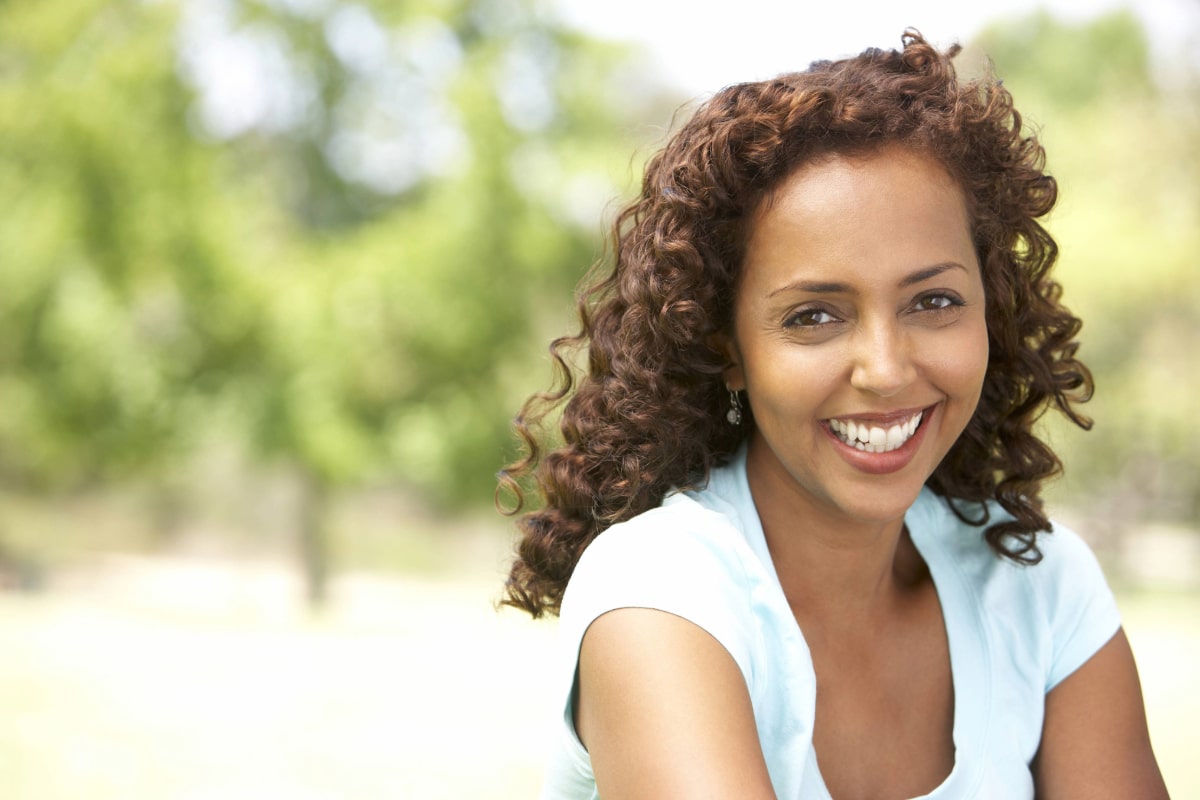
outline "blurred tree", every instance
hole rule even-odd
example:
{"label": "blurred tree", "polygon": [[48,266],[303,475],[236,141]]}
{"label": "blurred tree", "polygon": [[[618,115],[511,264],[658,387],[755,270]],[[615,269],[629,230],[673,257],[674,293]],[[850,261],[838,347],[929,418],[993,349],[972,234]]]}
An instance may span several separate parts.
{"label": "blurred tree", "polygon": [[[327,545],[322,520],[332,486],[396,475],[442,501],[490,499],[494,471],[505,458],[509,417],[516,406],[512,370],[527,365],[531,330],[566,306],[567,289],[593,257],[600,203],[618,190],[605,167],[631,140],[614,134],[658,95],[621,82],[628,53],[592,44],[564,30],[532,1],[477,0],[447,4],[337,3],[244,3],[228,5],[223,19],[185,23],[183,57],[195,81],[211,136],[224,136],[231,154],[264,175],[264,189],[286,213],[274,258],[278,291],[264,311],[271,357],[239,388],[250,411],[251,439],[261,453],[294,463],[303,472],[309,506],[304,539],[314,600],[323,592]],[[221,79],[205,79],[206,47],[222,53],[230,41],[253,40],[257,59],[278,51],[277,67],[261,66],[259,74],[283,70],[283,96],[260,104],[261,113],[238,116],[220,107]]]}
{"label": "blurred tree", "polygon": [[0,185],[14,201],[0,223],[0,404],[0,468],[9,481],[57,487],[159,469],[207,436],[234,437],[248,453],[294,467],[306,489],[301,539],[311,600],[323,599],[328,568],[327,501],[340,485],[402,479],[442,502],[486,502],[509,440],[508,419],[528,385],[532,330],[566,315],[568,288],[593,258],[601,204],[622,188],[610,168],[631,149],[633,121],[662,102],[654,87],[630,80],[631,54],[570,34],[532,0],[473,0],[405,4],[303,0],[154,3],[71,0],[54,6],[0,5]]}
{"label": "blurred tree", "polygon": [[1064,21],[1044,10],[994,23],[977,37],[974,46],[992,59],[1004,81],[1018,84],[1023,94],[1036,95],[1040,104],[1060,115],[1150,92],[1155,88],[1150,76],[1149,43],[1138,18],[1129,10],[1123,8],[1080,25]]}
{"label": "blurred tree", "polygon": [[179,452],[191,436],[192,410],[216,387],[257,360],[261,334],[254,274],[240,270],[235,257],[241,207],[225,190],[213,151],[195,142],[185,123],[189,94],[175,78],[171,15],[166,7],[70,0],[49,11],[32,3],[0,5],[0,190],[9,200],[0,221],[0,394],[0,466],[5,480],[42,488],[117,477],[158,464]]}
{"label": "blurred tree", "polygon": [[1053,431],[1069,461],[1067,488],[1077,499],[1084,496],[1117,533],[1136,521],[1200,522],[1200,429],[1194,423],[1200,376],[1188,367],[1200,346],[1200,277],[1192,265],[1200,243],[1200,130],[1195,65],[1178,54],[1152,53],[1138,19],[1127,11],[1116,11],[1081,25],[1059,21],[1043,13],[992,26],[972,46],[988,55],[1047,148],[1050,170],[1060,181],[1061,200],[1048,225],[1062,246],[1059,273],[1068,303],[1085,320],[1082,355],[1095,371],[1098,394],[1086,410],[1098,420],[1093,432],[1080,436],[1056,425]]}

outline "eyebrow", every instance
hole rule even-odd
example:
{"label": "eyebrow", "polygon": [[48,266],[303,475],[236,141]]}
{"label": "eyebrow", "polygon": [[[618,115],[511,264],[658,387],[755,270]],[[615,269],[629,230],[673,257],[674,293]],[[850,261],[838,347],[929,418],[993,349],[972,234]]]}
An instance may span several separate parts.
{"label": "eyebrow", "polygon": [[957,262],[942,262],[910,274],[900,281],[899,287],[908,287],[923,282],[955,268],[966,271],[966,268],[961,264]]}
{"label": "eyebrow", "polygon": [[[857,290],[849,284],[833,281],[806,281],[802,280],[788,284],[769,293],[768,298],[784,292],[797,290],[815,294],[858,294]],[[899,282],[898,286],[904,288],[921,283],[952,269],[967,270],[964,266],[957,262],[942,262],[914,272],[906,276]]]}

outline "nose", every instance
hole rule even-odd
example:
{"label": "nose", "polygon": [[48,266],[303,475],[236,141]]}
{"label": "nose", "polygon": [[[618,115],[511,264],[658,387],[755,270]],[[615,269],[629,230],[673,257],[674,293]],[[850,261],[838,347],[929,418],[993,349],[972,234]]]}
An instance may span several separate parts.
{"label": "nose", "polygon": [[850,383],[855,388],[882,397],[890,397],[898,394],[914,382],[917,372],[908,339],[896,325],[886,323],[862,328],[855,338],[853,362]]}

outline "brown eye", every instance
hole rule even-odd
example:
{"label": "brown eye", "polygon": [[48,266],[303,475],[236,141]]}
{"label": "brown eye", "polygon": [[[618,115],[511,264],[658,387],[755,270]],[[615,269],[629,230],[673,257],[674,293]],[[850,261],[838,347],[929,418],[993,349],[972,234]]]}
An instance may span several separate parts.
{"label": "brown eye", "polygon": [[838,318],[821,308],[809,308],[799,310],[791,315],[785,322],[785,327],[813,327],[838,322]]}
{"label": "brown eye", "polygon": [[938,292],[925,295],[919,298],[915,305],[917,311],[929,311],[934,312],[941,311],[964,305],[963,301],[959,298],[951,294]]}

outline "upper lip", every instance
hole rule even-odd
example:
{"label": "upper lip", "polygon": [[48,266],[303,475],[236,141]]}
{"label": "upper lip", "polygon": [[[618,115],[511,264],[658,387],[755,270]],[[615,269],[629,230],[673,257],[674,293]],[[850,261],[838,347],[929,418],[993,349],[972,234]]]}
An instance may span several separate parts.
{"label": "upper lip", "polygon": [[854,413],[830,417],[831,420],[861,421],[874,422],[882,424],[895,423],[908,419],[933,407],[931,405],[886,412],[870,412]]}

